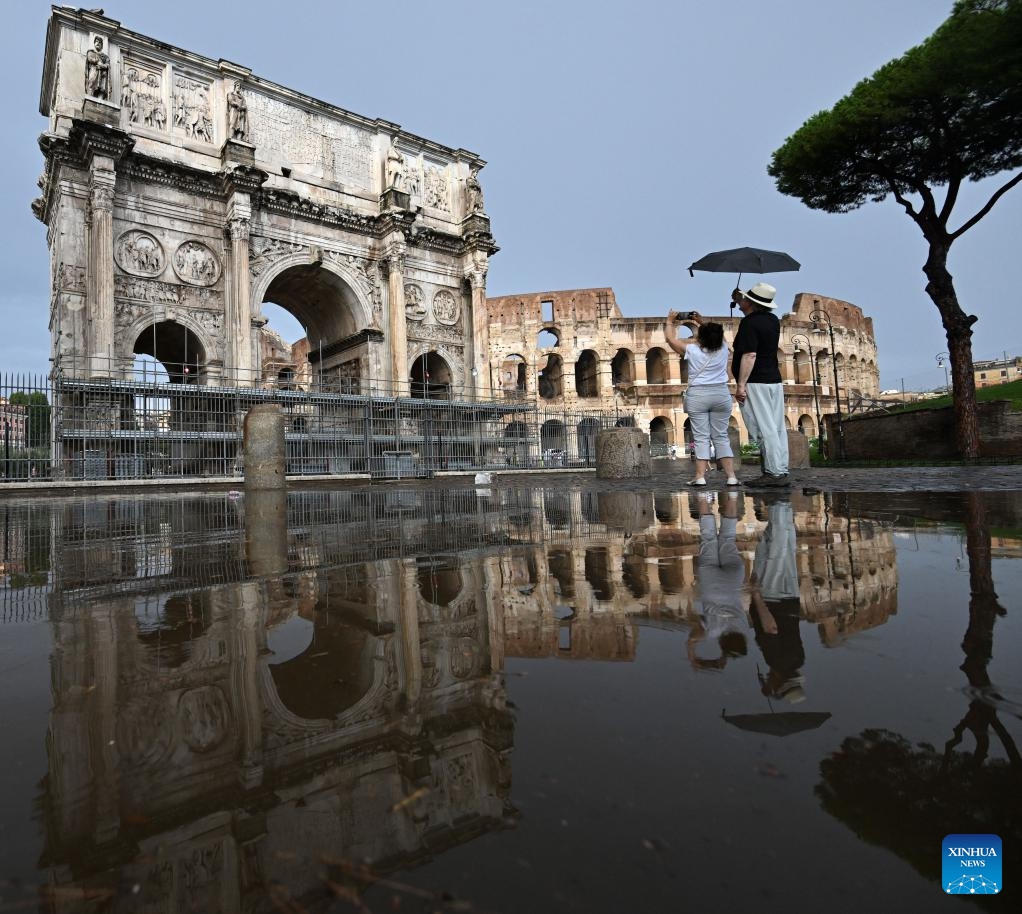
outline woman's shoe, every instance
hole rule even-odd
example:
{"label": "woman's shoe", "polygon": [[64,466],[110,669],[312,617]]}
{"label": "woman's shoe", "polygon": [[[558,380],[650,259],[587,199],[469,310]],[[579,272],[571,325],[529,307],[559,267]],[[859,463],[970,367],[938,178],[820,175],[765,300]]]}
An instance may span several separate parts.
{"label": "woman's shoe", "polygon": [[688,482],[688,486],[701,487],[705,487],[707,484],[704,477],[698,477]]}
{"label": "woman's shoe", "polygon": [[741,486],[741,482],[735,477],[729,477],[726,481],[726,486],[731,487],[736,487]]}

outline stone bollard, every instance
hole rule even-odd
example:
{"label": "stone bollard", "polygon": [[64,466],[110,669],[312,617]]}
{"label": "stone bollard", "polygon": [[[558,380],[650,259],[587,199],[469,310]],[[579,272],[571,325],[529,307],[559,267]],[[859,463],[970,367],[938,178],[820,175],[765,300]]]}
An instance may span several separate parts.
{"label": "stone bollard", "polygon": [[611,529],[632,532],[643,532],[653,524],[654,514],[652,496],[648,493],[618,492],[599,492],[598,497],[598,509],[600,522]]}
{"label": "stone bollard", "polygon": [[652,468],[649,435],[635,427],[619,427],[599,431],[596,436],[595,445],[596,474],[598,478],[616,479],[621,478],[646,478],[651,476]]}
{"label": "stone bollard", "polygon": [[243,439],[244,467],[244,485],[247,490],[285,489],[286,449],[283,417],[280,404],[260,404],[250,408],[245,417]]}
{"label": "stone bollard", "polygon": [[799,431],[787,430],[787,437],[789,456],[789,469],[804,469],[810,467],[809,443],[807,437]]}

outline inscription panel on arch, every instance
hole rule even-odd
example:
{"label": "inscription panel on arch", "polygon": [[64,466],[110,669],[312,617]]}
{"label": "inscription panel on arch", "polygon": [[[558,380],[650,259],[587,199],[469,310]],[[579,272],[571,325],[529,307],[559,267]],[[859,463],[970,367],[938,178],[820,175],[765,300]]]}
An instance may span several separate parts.
{"label": "inscription panel on arch", "polygon": [[322,169],[336,179],[368,190],[372,188],[373,138],[369,132],[267,96],[256,91],[247,91],[246,96],[249,110],[250,142],[254,144],[259,158],[290,166],[312,166]]}

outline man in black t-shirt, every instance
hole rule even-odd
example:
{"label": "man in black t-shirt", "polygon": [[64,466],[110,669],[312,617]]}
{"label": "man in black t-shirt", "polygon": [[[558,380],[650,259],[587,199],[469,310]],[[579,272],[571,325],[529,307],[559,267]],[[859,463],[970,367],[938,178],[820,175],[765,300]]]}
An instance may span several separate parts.
{"label": "man in black t-shirt", "polygon": [[784,397],[777,357],[781,324],[774,313],[776,289],[767,283],[758,283],[746,291],[735,289],[732,298],[743,314],[733,345],[732,372],[737,383],[736,396],[751,439],[758,442],[762,456],[763,474],[747,484],[753,486],[785,487],[789,485],[787,432],[784,421]]}

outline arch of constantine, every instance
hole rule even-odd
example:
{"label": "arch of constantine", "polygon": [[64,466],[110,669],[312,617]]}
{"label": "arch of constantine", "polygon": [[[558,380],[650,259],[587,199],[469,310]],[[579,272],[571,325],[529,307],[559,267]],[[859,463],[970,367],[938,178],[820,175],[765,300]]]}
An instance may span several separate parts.
{"label": "arch of constantine", "polygon": [[264,301],[278,304],[296,317],[306,330],[308,366],[320,381],[345,381],[363,391],[391,392],[437,384],[474,390],[488,348],[484,301],[488,256],[496,251],[477,176],[485,162],[474,153],[410,134],[389,121],[367,118],[267,81],[242,65],[203,57],[128,30],[97,12],[54,6],[47,32],[40,110],[50,121],[40,143],[46,162],[33,212],[47,226],[52,275],[50,322],[53,360],[58,371],[81,378],[129,379],[137,356],[150,356],[162,365],[172,382],[249,387],[280,371],[262,337]]}

